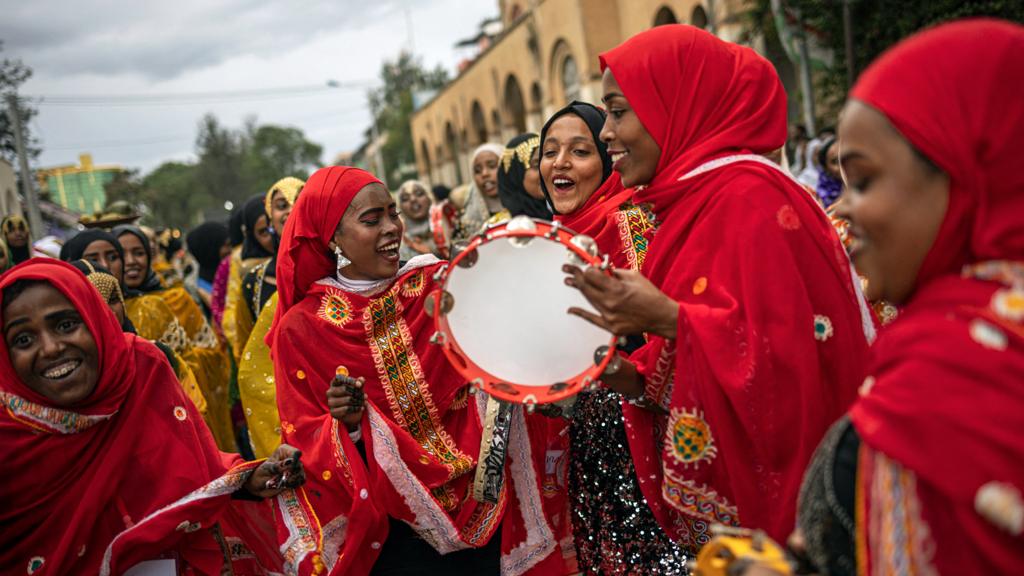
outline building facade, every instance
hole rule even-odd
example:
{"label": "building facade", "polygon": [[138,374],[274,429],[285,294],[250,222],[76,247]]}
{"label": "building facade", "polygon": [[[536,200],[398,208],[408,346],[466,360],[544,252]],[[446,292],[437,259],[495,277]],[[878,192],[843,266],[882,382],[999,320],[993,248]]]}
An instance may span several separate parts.
{"label": "building facade", "polygon": [[49,199],[63,208],[79,214],[90,214],[103,210],[106,204],[105,185],[111,181],[120,173],[124,171],[123,167],[111,165],[94,166],[91,154],[80,154],[78,166],[73,164],[40,169],[35,172],[40,191],[48,195]]}
{"label": "building facade", "polygon": [[538,132],[549,115],[574,99],[598,104],[601,95],[599,54],[614,47],[639,32],[660,24],[687,23],[700,26],[729,41],[741,41],[745,31],[743,15],[747,9],[743,0],[499,0],[504,31],[450,83],[416,111],[410,119],[419,176],[432,184],[455,185],[469,181],[468,157],[476,146],[487,141],[503,143],[526,131]]}

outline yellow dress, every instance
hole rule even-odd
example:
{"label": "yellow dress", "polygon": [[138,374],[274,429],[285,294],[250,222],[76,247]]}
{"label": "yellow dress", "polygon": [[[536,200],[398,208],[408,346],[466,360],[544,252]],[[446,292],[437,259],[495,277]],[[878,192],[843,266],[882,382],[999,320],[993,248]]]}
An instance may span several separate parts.
{"label": "yellow dress", "polygon": [[244,300],[242,283],[246,275],[255,267],[269,260],[269,257],[253,258],[236,261],[233,253],[226,294],[224,314],[222,320],[222,329],[234,355],[236,361],[238,361],[252,331],[255,320],[252,316]]}
{"label": "yellow dress", "polygon": [[250,441],[256,458],[265,458],[281,443],[281,431],[274,379],[274,368],[269,349],[264,340],[274,319],[278,298],[276,292],[269,299],[260,313],[242,354],[238,367],[238,384],[241,401],[248,426]]}
{"label": "yellow dress", "polygon": [[[172,349],[184,362],[189,369],[206,406],[205,418],[221,450],[236,451],[228,401],[228,382],[230,366],[225,355],[218,351],[211,351],[193,346],[192,341],[172,309],[162,297],[156,294],[144,294],[126,300],[126,313],[141,337],[162,342]],[[217,381],[218,373],[223,373],[222,379]]]}
{"label": "yellow dress", "polygon": [[187,338],[185,332],[171,311],[160,298],[148,295],[142,295],[127,300],[125,304],[127,315],[134,325],[139,336],[148,340],[160,342],[172,350],[176,360],[180,360],[176,372],[183,389],[199,410],[206,416],[208,409],[208,405],[189,365],[181,356],[187,349]]}

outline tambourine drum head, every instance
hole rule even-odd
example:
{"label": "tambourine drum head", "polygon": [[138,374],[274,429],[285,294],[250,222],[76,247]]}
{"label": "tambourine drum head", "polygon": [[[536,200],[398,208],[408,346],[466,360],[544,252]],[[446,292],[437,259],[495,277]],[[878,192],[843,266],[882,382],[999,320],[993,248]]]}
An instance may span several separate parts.
{"label": "tambourine drum head", "polygon": [[569,251],[564,245],[544,237],[533,237],[526,246],[515,246],[505,237],[479,245],[477,262],[471,268],[451,267],[446,289],[454,298],[454,308],[446,315],[451,335],[468,357],[481,368],[502,381],[525,386],[548,386],[578,376],[594,364],[594,353],[602,345],[608,346],[611,337],[609,333],[576,316],[566,313],[571,306],[594,310],[579,291],[564,284],[566,275],[561,269],[568,260]]}

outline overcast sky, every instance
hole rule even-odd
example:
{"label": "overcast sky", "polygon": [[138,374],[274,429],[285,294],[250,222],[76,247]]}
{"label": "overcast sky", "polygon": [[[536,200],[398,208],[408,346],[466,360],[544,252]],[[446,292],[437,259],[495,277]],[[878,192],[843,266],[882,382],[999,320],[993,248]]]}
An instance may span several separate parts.
{"label": "overcast sky", "polygon": [[[439,63],[453,72],[458,59],[453,43],[475,34],[481,21],[498,13],[496,0],[317,0],[282,2],[247,0],[176,0],[172,2],[113,0],[0,0],[0,39],[4,44],[0,57],[18,57],[34,69],[34,77],[21,88],[25,94],[48,96],[149,95],[272,89],[276,87],[323,86],[329,79],[344,83],[376,82],[381,64],[410,46],[410,33],[414,50],[429,67]],[[192,160],[198,118],[210,111],[228,126],[240,127],[245,117],[255,115],[259,122],[296,126],[324,148],[323,162],[329,162],[340,152],[356,149],[369,120],[364,87],[341,88],[292,97],[219,102],[206,98],[176,104],[59,106],[42,102],[31,128],[44,144],[37,168],[76,162],[79,152],[92,152],[96,164],[118,164],[148,171],[166,160]]]}

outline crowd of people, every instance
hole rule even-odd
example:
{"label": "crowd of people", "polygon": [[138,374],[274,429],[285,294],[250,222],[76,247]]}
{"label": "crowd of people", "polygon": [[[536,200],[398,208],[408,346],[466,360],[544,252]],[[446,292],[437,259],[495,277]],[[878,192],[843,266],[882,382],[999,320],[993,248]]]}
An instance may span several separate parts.
{"label": "crowd of people", "polygon": [[[135,225],[83,230],[63,243],[58,258],[33,253],[29,225],[18,215],[3,219],[0,286],[0,452],[9,472],[0,486],[0,572],[7,574],[551,574],[717,574],[694,560],[718,532],[766,537],[788,548],[791,567],[749,561],[731,574],[1011,574],[1024,562],[1024,189],[1014,146],[1024,133],[1024,27],[993,19],[945,24],[908,38],[871,64],[854,86],[833,130],[792,133],[787,164],[787,96],[772,65],[754,51],[686,25],[658,26],[601,55],[602,102],[573,102],[549,117],[540,132],[482,145],[470,156],[471,182],[451,190],[412,179],[394,190],[358,167],[326,167],[304,180],[286,176],[233,212],[228,223],[205,222],[178,240]],[[473,496],[488,397],[470,386],[431,338],[436,328],[427,301],[459,243],[496,224],[521,216],[554,221],[594,240],[613,272],[565,264],[565,278],[594,308],[566,310],[619,336],[619,361],[561,411],[513,412],[503,483],[494,501]]]}

